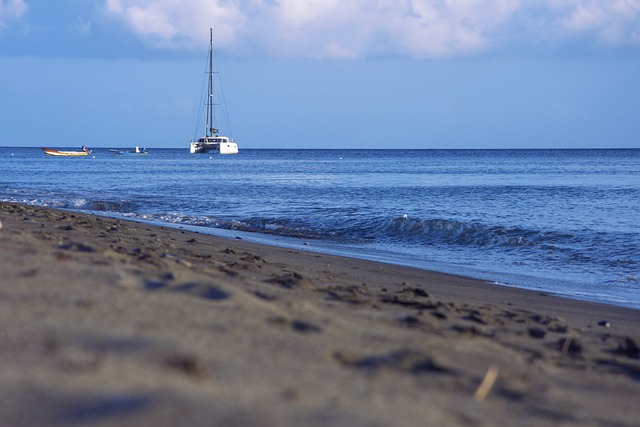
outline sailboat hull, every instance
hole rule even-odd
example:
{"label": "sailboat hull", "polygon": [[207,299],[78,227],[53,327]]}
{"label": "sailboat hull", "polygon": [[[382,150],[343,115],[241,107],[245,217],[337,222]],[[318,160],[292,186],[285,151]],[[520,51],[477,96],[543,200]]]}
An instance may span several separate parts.
{"label": "sailboat hull", "polygon": [[237,154],[238,152],[238,147],[236,143],[234,142],[229,142],[231,143],[226,143],[220,144],[219,150],[220,154]]}
{"label": "sailboat hull", "polygon": [[190,142],[190,153],[193,154],[213,152],[216,152],[220,154],[238,154],[238,147],[237,143],[233,141],[229,141],[224,138],[226,141],[220,142],[212,142],[202,138],[198,141],[194,141]]}

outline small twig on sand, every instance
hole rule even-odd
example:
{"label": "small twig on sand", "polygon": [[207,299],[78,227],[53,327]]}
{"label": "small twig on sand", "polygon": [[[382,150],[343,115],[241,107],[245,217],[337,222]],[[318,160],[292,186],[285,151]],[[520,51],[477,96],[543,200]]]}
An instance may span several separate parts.
{"label": "small twig on sand", "polygon": [[481,383],[477,389],[474,395],[474,402],[482,402],[487,396],[490,392],[497,378],[498,374],[498,369],[492,365],[488,369]]}

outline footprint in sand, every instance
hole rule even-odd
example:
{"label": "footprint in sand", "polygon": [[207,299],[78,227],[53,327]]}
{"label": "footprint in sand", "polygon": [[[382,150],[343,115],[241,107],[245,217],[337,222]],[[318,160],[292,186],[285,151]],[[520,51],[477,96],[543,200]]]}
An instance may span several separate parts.
{"label": "footprint in sand", "polygon": [[411,374],[432,373],[437,373],[453,375],[458,375],[456,370],[429,356],[417,351],[403,349],[382,354],[367,356],[359,356],[349,355],[338,352],[334,353],[334,358],[343,365],[348,367],[375,371],[381,369],[388,369]]}
{"label": "footprint in sand", "polygon": [[293,289],[314,290],[315,287],[311,280],[308,279],[296,272],[285,272],[284,274],[278,275],[274,274],[271,279],[267,280],[266,283],[274,284],[287,289]]}
{"label": "footprint in sand", "polygon": [[214,301],[222,301],[230,298],[231,294],[219,287],[210,284],[197,282],[174,285],[169,285],[164,282],[152,280],[150,280],[145,283],[145,289],[152,291],[157,291],[161,290],[166,291],[184,293],[188,295],[194,296]]}
{"label": "footprint in sand", "polygon": [[289,319],[285,317],[281,316],[276,316],[278,317],[273,317],[267,320],[269,323],[281,326],[289,327],[297,332],[304,333],[313,333],[320,332],[323,330],[321,328],[311,323],[301,320],[293,319]]}

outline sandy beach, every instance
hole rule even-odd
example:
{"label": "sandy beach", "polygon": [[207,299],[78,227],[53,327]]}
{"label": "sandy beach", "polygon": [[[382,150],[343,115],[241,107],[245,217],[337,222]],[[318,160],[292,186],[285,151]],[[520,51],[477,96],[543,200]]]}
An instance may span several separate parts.
{"label": "sandy beach", "polygon": [[546,294],[503,287],[468,278],[391,265],[261,245],[170,228],[46,208],[0,202],[0,305],[2,349],[0,353],[0,426],[142,426],[499,426],[636,426],[640,424],[640,310],[570,300]]}

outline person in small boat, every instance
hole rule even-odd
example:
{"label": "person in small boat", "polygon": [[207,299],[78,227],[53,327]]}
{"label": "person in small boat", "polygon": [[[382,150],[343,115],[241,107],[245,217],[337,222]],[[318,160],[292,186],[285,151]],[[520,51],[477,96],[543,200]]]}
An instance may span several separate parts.
{"label": "person in small boat", "polygon": [[88,152],[88,150],[86,146],[84,144],[82,147],[82,151],[87,152]]}
{"label": "person in small boat", "polygon": [[139,147],[137,146],[135,146],[135,153],[139,153],[141,152]]}

